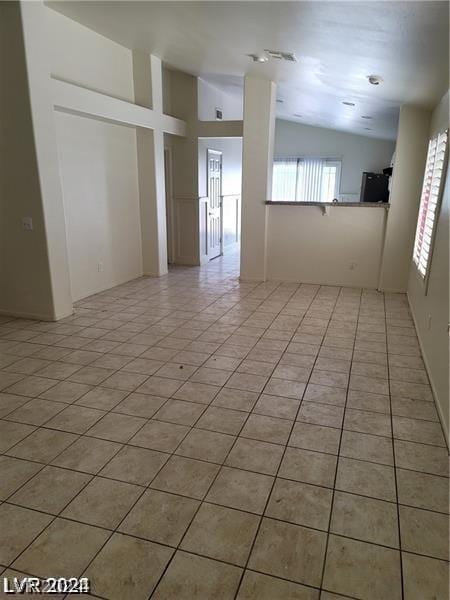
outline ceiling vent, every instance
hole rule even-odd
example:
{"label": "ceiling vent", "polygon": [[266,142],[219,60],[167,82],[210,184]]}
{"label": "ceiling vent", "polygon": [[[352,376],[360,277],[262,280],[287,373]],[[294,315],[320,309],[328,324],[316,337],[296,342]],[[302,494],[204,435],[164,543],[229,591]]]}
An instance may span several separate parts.
{"label": "ceiling vent", "polygon": [[276,50],[264,49],[264,52],[268,54],[270,57],[275,59],[288,61],[291,62],[297,62],[297,58],[293,52],[287,52]]}

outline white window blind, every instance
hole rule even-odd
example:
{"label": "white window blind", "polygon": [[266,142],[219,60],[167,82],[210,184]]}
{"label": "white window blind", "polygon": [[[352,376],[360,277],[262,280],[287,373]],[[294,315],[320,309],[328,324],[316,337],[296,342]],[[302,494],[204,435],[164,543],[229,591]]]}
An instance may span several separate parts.
{"label": "white window blind", "polygon": [[316,158],[290,158],[288,159],[278,159],[274,160],[272,194],[272,200],[278,201],[315,202],[330,202],[339,194],[339,185],[341,161],[337,160]]}
{"label": "white window blind", "polygon": [[448,130],[431,139],[429,143],[422,189],[413,255],[413,260],[423,280],[427,277],[431,257],[434,234],[438,212],[445,167],[448,136]]}

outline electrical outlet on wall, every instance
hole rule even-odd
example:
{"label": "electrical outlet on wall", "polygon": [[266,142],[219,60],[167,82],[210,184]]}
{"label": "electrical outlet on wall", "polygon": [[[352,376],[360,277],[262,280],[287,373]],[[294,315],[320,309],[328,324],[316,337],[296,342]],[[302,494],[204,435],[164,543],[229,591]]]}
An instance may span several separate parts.
{"label": "electrical outlet on wall", "polygon": [[104,265],[102,261],[99,261],[98,264],[98,272],[103,272],[104,270]]}
{"label": "electrical outlet on wall", "polygon": [[22,228],[27,231],[32,231],[33,229],[33,222],[32,217],[22,217]]}
{"label": "electrical outlet on wall", "polygon": [[357,263],[353,261],[351,263],[350,261],[349,268],[351,270],[355,270],[357,267]]}
{"label": "electrical outlet on wall", "polygon": [[429,331],[431,331],[432,325],[432,316],[430,313],[428,316],[427,327]]}

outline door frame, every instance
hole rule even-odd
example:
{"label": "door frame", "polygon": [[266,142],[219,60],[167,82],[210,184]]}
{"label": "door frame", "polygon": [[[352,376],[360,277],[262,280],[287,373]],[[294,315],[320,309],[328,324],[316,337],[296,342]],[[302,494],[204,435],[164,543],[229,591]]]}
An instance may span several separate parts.
{"label": "door frame", "polygon": [[[214,258],[218,258],[223,255],[223,188],[223,151],[210,148],[206,148],[206,193],[208,200],[208,213],[209,211],[209,158],[210,154],[219,155],[220,159],[220,195],[219,193],[220,201],[220,255],[208,260],[214,260]],[[209,250],[208,242],[209,236],[209,219],[207,219],[207,255]]]}
{"label": "door frame", "polygon": [[166,225],[167,247],[167,258],[168,264],[174,264],[175,260],[175,253],[174,242],[175,238],[174,233],[174,221],[173,198],[173,156],[172,147],[168,146],[164,146],[164,169],[165,191],[166,213]]}

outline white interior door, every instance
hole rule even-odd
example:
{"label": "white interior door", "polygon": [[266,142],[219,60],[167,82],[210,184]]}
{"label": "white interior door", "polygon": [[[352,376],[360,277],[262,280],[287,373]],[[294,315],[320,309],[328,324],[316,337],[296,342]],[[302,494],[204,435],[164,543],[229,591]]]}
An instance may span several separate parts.
{"label": "white interior door", "polygon": [[222,183],[222,153],[218,151],[207,149],[207,171],[208,193],[208,255],[211,260],[222,254],[222,210],[221,205]]}

